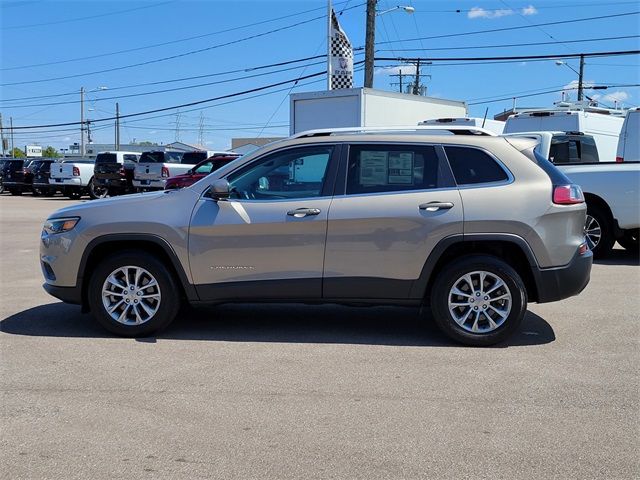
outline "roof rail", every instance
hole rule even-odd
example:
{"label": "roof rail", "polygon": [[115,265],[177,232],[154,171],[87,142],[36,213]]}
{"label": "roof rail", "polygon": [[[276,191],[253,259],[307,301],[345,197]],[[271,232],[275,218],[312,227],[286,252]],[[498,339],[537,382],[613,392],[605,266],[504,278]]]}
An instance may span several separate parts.
{"label": "roof rail", "polygon": [[461,125],[431,125],[427,126],[422,125],[418,126],[402,126],[380,127],[346,127],[308,130],[294,134],[290,138],[316,137],[345,134],[347,135],[354,134],[369,134],[396,133],[427,134],[435,131],[448,132],[454,135],[469,135],[492,136],[497,136],[496,134],[486,129],[480,127]]}

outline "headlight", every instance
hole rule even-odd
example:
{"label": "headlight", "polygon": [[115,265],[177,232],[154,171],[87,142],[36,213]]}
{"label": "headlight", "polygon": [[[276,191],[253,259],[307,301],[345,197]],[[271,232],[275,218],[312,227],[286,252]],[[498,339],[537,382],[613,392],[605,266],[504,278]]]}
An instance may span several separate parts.
{"label": "headlight", "polygon": [[62,233],[72,230],[80,220],[80,217],[66,217],[64,218],[60,218],[48,219],[44,224],[43,229],[48,235]]}

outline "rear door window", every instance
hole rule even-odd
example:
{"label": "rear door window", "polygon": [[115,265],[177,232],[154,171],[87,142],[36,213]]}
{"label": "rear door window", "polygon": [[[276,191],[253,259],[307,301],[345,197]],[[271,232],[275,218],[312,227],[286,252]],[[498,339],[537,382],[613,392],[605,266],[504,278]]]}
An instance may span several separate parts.
{"label": "rear door window", "polygon": [[181,161],[183,154],[182,152],[165,152],[165,162],[168,163],[181,163]]}
{"label": "rear door window", "polygon": [[485,152],[476,148],[447,146],[445,151],[456,181],[457,185],[469,185],[500,182],[508,180],[509,177],[503,168],[489,155]]}
{"label": "rear door window", "polygon": [[442,167],[434,146],[426,145],[354,145],[350,146],[349,153],[346,194],[359,194],[434,189],[452,186],[446,171]]}
{"label": "rear door window", "polygon": [[207,157],[207,152],[185,152],[182,157],[181,163],[186,164],[192,164],[194,165],[205,160]]}
{"label": "rear door window", "polygon": [[117,155],[113,153],[99,153],[96,157],[95,163],[97,164],[110,163],[117,163]]}

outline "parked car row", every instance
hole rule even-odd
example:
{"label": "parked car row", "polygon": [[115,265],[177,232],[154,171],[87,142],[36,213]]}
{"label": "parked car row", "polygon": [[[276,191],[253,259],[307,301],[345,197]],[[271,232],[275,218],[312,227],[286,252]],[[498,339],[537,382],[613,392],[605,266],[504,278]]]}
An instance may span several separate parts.
{"label": "parked car row", "polygon": [[[151,190],[160,190],[166,188],[180,188],[190,185],[210,172],[239,157],[231,152],[199,151],[190,152],[154,151],[141,153],[120,151],[100,152],[95,159],[87,158],[61,159],[2,159],[0,171],[0,194],[5,190],[16,196],[29,191],[36,195],[52,195],[59,192],[72,199],[77,199],[87,194],[93,199]],[[173,177],[177,178],[173,181],[168,181]]]}

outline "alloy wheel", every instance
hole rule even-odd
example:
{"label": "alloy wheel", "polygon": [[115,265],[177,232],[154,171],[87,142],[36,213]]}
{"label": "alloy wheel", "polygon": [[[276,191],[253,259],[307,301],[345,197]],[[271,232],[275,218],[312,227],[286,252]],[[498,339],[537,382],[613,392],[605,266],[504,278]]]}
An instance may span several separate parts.
{"label": "alloy wheel", "polygon": [[594,250],[600,242],[602,234],[601,226],[595,217],[587,214],[585,222],[585,234],[587,243],[590,250]]}
{"label": "alloy wheel", "polygon": [[512,298],[511,293],[504,280],[494,273],[486,271],[472,271],[458,278],[450,289],[448,297],[448,307],[450,314],[459,327],[468,332],[479,334],[492,332],[501,326],[510,315],[512,304]]}
{"label": "alloy wheel", "polygon": [[102,303],[109,316],[114,320],[125,325],[139,325],[150,321],[158,311],[161,303],[161,294],[158,282],[150,272],[140,267],[134,266],[125,266],[117,269],[107,276],[102,288]]}

